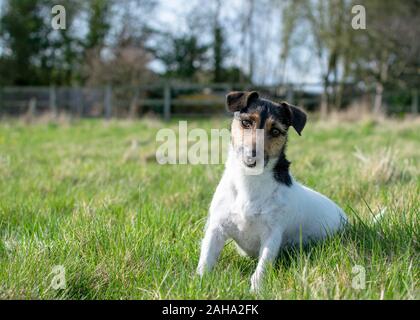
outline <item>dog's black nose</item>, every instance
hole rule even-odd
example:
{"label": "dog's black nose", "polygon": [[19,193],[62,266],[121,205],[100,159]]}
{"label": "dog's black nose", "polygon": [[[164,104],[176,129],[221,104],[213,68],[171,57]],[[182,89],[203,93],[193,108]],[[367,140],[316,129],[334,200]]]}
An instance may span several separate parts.
{"label": "dog's black nose", "polygon": [[254,149],[250,150],[247,150],[249,151],[245,154],[244,161],[245,159],[245,164],[249,167],[255,167],[256,165],[256,150]]}

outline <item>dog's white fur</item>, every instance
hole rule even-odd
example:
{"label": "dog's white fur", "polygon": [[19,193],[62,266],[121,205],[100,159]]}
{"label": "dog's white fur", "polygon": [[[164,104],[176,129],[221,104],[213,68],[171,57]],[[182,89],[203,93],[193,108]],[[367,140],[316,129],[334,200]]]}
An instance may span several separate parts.
{"label": "dog's white fur", "polygon": [[262,173],[258,175],[245,174],[245,167],[231,147],[223,176],[216,190],[210,207],[205,236],[202,242],[201,251],[197,272],[200,276],[207,270],[212,270],[227,239],[233,239],[239,247],[240,251],[254,257],[259,257],[258,265],[251,279],[251,288],[254,292],[260,288],[263,274],[267,264],[272,263],[276,258],[281,247],[299,244],[301,240],[303,244],[315,240],[320,240],[338,231],[346,221],[346,217],[342,209],[329,199],[317,192],[298,183],[292,177],[292,185],[288,186],[278,182],[274,179],[272,169],[276,160],[270,160]]}

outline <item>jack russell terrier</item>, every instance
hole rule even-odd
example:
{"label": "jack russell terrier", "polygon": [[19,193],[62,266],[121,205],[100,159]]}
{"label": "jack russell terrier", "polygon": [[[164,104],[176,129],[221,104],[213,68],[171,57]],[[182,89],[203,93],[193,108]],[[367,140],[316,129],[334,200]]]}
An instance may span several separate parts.
{"label": "jack russell terrier", "polygon": [[[342,209],[325,196],[296,182],[288,171],[290,163],[285,156],[288,129],[291,125],[300,136],[306,122],[306,114],[296,107],[283,102],[279,104],[259,97],[258,92],[232,92],[227,95],[226,102],[228,110],[235,114],[231,127],[231,143],[224,173],[211,202],[205,234],[201,247],[201,252],[197,272],[201,276],[214,266],[225,243],[229,238],[235,241],[240,253],[259,258],[257,267],[251,278],[251,291],[257,291],[260,287],[267,264],[273,263],[278,255],[280,248],[290,245],[306,244],[309,242],[322,240],[340,230],[348,220]],[[262,170],[256,174],[249,171],[257,168],[258,161]],[[260,142],[263,141],[263,147],[259,147]],[[262,156],[258,157],[259,152]]]}

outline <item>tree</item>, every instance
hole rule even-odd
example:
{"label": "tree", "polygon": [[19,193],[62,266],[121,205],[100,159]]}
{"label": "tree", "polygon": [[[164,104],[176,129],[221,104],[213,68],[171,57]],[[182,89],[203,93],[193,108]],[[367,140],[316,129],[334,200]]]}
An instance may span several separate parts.
{"label": "tree", "polygon": [[375,95],[373,112],[381,112],[382,108],[384,92],[388,89],[401,90],[419,87],[420,83],[419,65],[420,47],[418,40],[418,22],[420,18],[420,3],[416,1],[409,1],[399,2],[389,1],[369,0],[364,3],[368,17],[367,22],[367,29],[362,32],[354,32],[354,42],[357,52],[357,57],[354,61],[353,77],[362,80],[367,88],[373,83]]}
{"label": "tree", "polygon": [[[328,112],[331,105],[331,99],[329,90],[331,82],[333,82],[333,97],[342,96],[337,91],[341,89],[336,84],[344,80],[339,78],[339,65],[343,56],[350,46],[347,35],[351,27],[350,18],[350,8],[348,3],[344,0],[320,0],[316,1],[308,0],[302,2],[304,10],[304,18],[309,22],[310,30],[315,46],[316,54],[319,60],[319,64],[322,68],[323,92],[323,97],[321,105],[321,115],[325,116]],[[338,109],[341,105],[341,98],[337,98],[335,102],[340,104],[334,106]]]}
{"label": "tree", "polygon": [[0,21],[0,35],[6,48],[6,53],[2,59],[2,74],[3,82],[15,85],[40,84],[49,83],[43,68],[38,68],[43,61],[42,56],[48,46],[48,35],[50,31],[49,25],[45,23],[43,15],[43,6],[44,2],[41,0],[8,0],[5,5],[5,11]]}
{"label": "tree", "polygon": [[281,25],[282,29],[280,33],[281,41],[282,48],[280,54],[280,82],[283,83],[286,78],[286,72],[287,64],[289,56],[292,46],[291,40],[293,35],[299,19],[298,6],[298,2],[294,0],[288,0],[282,3],[284,7],[281,11]]}
{"label": "tree", "polygon": [[82,50],[80,42],[72,25],[77,18],[81,10],[81,0],[58,0],[54,3],[62,5],[66,8],[66,28],[62,30],[54,30],[51,26],[51,2],[46,0],[37,0],[33,1],[27,0],[8,0],[5,5],[5,12],[0,20],[1,26],[0,34],[7,52],[0,60],[0,68],[4,84],[25,85],[45,85],[49,84],[68,85],[76,78],[78,73]]}
{"label": "tree", "polygon": [[86,49],[92,49],[99,50],[103,47],[105,43],[105,39],[110,29],[109,17],[111,6],[111,0],[91,0],[88,4],[88,32],[86,37],[85,44]]}
{"label": "tree", "polygon": [[[90,19],[92,28],[91,39],[97,39],[90,42],[91,49],[87,51],[86,84],[94,86],[108,84],[118,87],[118,90],[114,90],[114,96],[118,99],[131,99],[129,103],[129,113],[132,117],[137,116],[140,111],[139,101],[145,93],[140,91],[137,87],[150,81],[155,78],[155,74],[149,70],[148,65],[153,58],[151,53],[146,44],[152,32],[146,19],[139,19],[139,17],[151,15],[157,3],[153,0],[125,0],[124,6],[120,6],[115,3],[114,7],[99,7],[94,10],[105,10],[105,12],[92,14]],[[104,40],[110,33],[107,25],[103,22],[101,27],[99,21],[99,15],[103,19],[110,19],[111,12],[113,21],[120,21],[112,31],[112,37],[107,41]],[[93,37],[94,33],[98,36]]]}
{"label": "tree", "polygon": [[168,77],[172,77],[180,79],[187,79],[189,80],[196,79],[197,72],[203,69],[203,65],[208,61],[207,52],[210,46],[199,43],[198,38],[194,35],[185,35],[177,36],[167,35],[169,46],[162,48],[155,52],[157,57],[162,61],[165,66],[166,71],[165,76]]}
{"label": "tree", "polygon": [[[151,59],[150,53],[146,45],[151,32],[146,19],[138,18],[151,14],[156,4],[155,0],[126,0],[123,7],[116,1],[112,6],[112,2],[104,0],[94,0],[89,4],[88,9],[89,16],[88,20],[89,30],[85,41],[86,57],[87,62],[85,68],[86,80],[90,85],[95,85],[107,83],[116,84],[137,85],[145,82],[150,72],[147,72],[147,65]],[[116,22],[114,27],[111,31],[111,18]],[[110,39],[106,42],[107,37]]]}
{"label": "tree", "polygon": [[[418,70],[420,50],[417,39],[418,35],[417,28],[420,6],[418,1],[400,2],[373,0],[367,0],[363,2],[367,15],[367,30],[354,30],[351,26],[351,9],[358,1],[334,0],[300,0],[295,2],[298,9],[301,13],[299,19],[310,26],[305,31],[311,35],[312,43],[322,71],[323,91],[323,102],[321,106],[321,112],[324,116],[331,107],[339,108],[342,106],[344,83],[348,81],[360,84],[369,90],[373,86],[375,93],[374,112],[379,112],[382,107],[384,91],[388,88],[415,88],[418,84],[419,74]],[[311,44],[304,42],[306,48]]]}
{"label": "tree", "polygon": [[241,35],[242,33],[241,46],[244,54],[247,54],[248,64],[248,73],[251,79],[254,74],[255,52],[254,53],[255,35],[254,28],[255,18],[254,20],[255,12],[255,0],[247,0],[245,8],[244,16],[239,17],[240,20],[242,20],[241,27]]}
{"label": "tree", "polygon": [[213,25],[213,41],[212,45],[213,49],[213,70],[214,74],[213,79],[214,82],[221,82],[225,81],[224,68],[224,63],[229,53],[229,49],[227,48],[225,39],[223,26],[222,26],[220,21],[221,1],[217,0],[216,3],[216,7],[214,12]]}
{"label": "tree", "polygon": [[80,80],[80,67],[82,63],[83,55],[83,39],[81,39],[75,27],[75,21],[80,18],[80,15],[83,11],[83,0],[61,0],[54,3],[62,5],[66,8],[66,28],[62,30],[58,30],[52,31],[50,38],[50,54],[45,57],[51,65],[51,74],[50,83],[58,85],[69,85]]}

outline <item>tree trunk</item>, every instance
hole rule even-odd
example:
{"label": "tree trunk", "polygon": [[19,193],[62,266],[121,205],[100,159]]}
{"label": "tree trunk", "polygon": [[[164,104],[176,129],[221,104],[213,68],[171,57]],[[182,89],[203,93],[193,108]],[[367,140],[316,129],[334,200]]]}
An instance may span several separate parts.
{"label": "tree trunk", "polygon": [[328,76],[327,74],[324,78],[324,85],[323,92],[321,98],[320,115],[321,119],[325,119],[327,117],[329,110],[329,96],[328,91],[329,83]]}
{"label": "tree trunk", "polygon": [[373,112],[374,114],[378,114],[382,112],[382,111],[384,84],[387,80],[388,76],[388,52],[384,51],[382,55],[381,63],[380,68],[379,79],[376,84],[375,95],[374,105]]}
{"label": "tree trunk", "polygon": [[343,102],[343,97],[344,85],[342,81],[341,80],[339,84],[336,85],[338,86],[337,89],[335,100],[336,109],[339,110],[341,110]]}
{"label": "tree trunk", "polygon": [[249,5],[250,5],[249,9],[248,18],[247,16],[249,35],[248,33],[249,39],[249,50],[248,54],[249,64],[249,76],[252,83],[252,79],[254,71],[254,30],[253,26],[254,4],[254,0],[249,0]]}

